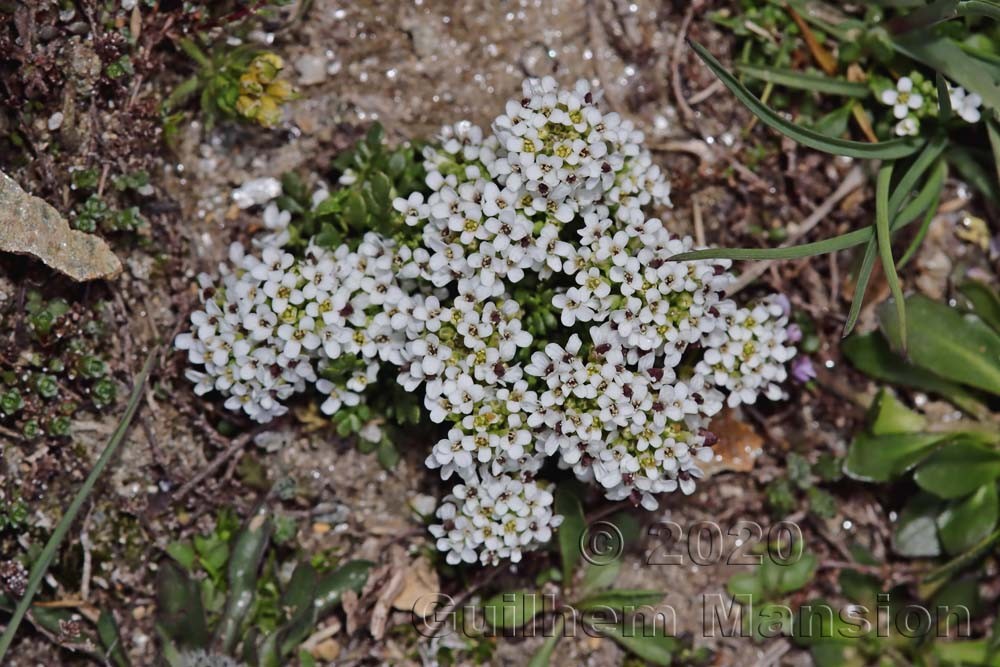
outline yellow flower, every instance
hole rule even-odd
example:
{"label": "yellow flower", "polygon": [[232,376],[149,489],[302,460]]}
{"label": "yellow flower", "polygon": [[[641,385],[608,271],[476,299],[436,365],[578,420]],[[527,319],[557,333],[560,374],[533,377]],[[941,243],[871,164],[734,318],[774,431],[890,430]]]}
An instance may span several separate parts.
{"label": "yellow flower", "polygon": [[280,103],[288,100],[292,97],[294,92],[290,83],[285,80],[276,80],[268,85],[265,90],[265,94],[269,97],[273,98]]}
{"label": "yellow flower", "polygon": [[245,118],[252,119],[256,118],[261,106],[260,100],[246,95],[240,95],[236,103],[236,112]]}
{"label": "yellow flower", "polygon": [[258,82],[256,78],[249,70],[240,77],[240,90],[243,95],[258,96],[262,94],[264,89],[262,85]]}
{"label": "yellow flower", "polygon": [[262,84],[267,84],[273,82],[283,67],[283,60],[276,54],[268,52],[255,57],[251,62],[248,70],[253,73],[257,80]]}
{"label": "yellow flower", "polygon": [[276,125],[281,119],[282,113],[278,103],[271,97],[267,96],[260,98],[260,103],[259,110],[256,116],[256,120],[262,125],[269,127]]}

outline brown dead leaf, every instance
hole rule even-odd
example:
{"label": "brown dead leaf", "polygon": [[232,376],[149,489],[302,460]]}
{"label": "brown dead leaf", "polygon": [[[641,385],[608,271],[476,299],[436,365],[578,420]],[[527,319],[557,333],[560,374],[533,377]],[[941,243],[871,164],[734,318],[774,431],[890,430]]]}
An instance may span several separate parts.
{"label": "brown dead leaf", "polygon": [[403,611],[411,612],[425,619],[433,613],[440,590],[440,582],[438,574],[426,557],[422,556],[410,564],[405,573],[403,587],[392,603],[393,608]]}
{"label": "brown dead leaf", "polygon": [[385,633],[388,618],[392,603],[403,589],[406,573],[406,569],[398,569],[393,574],[386,586],[380,592],[378,598],[373,609],[369,626],[372,637],[376,640],[381,640]]}
{"label": "brown dead leaf", "polygon": [[719,439],[713,447],[714,458],[702,466],[707,476],[726,471],[747,472],[753,469],[756,458],[761,454],[764,440],[748,423],[740,419],[732,409],[726,409],[713,419],[708,429]]}
{"label": "brown dead leaf", "polygon": [[360,625],[360,620],[359,599],[357,593],[352,590],[348,590],[343,593],[341,600],[341,605],[345,613],[346,619],[346,629],[348,635],[353,634]]}
{"label": "brown dead leaf", "polygon": [[800,15],[793,9],[790,6],[786,6],[786,10],[799,28],[813,58],[823,71],[829,76],[833,76],[837,71],[837,63],[836,59],[818,40],[810,27]]}

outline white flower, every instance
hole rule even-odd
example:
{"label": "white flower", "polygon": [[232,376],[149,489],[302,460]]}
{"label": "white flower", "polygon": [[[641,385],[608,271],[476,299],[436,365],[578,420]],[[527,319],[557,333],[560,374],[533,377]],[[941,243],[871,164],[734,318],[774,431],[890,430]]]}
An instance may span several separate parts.
{"label": "white flower", "polygon": [[232,197],[237,206],[242,209],[246,209],[256,205],[264,204],[278,197],[282,191],[281,183],[277,179],[268,177],[251,180],[245,183],[233,192]]}
{"label": "white flower", "polygon": [[899,136],[916,136],[919,132],[919,121],[914,115],[908,115],[897,123],[894,127],[894,133]]}
{"label": "white flower", "polygon": [[965,121],[969,123],[976,123],[980,121],[981,117],[980,108],[982,103],[982,99],[980,95],[976,93],[968,93],[963,87],[957,86],[952,87],[949,83],[948,87],[951,106],[954,112]]}
{"label": "white flower", "polygon": [[880,98],[883,103],[893,107],[893,114],[897,119],[902,120],[913,110],[920,109],[923,104],[923,98],[921,94],[913,90],[914,85],[911,78],[904,76],[897,81],[895,89],[889,88],[881,92]]}

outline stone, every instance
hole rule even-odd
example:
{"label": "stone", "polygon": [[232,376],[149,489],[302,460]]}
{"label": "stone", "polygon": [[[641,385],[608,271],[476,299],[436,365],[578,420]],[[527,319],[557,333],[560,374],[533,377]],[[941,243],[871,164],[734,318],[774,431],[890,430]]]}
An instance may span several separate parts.
{"label": "stone", "polygon": [[295,62],[295,67],[299,74],[298,84],[304,86],[316,85],[323,82],[327,75],[327,62],[325,58],[314,55],[307,54],[298,58]]}
{"label": "stone", "polygon": [[48,266],[80,282],[98,279],[112,279],[119,275],[122,269],[121,263],[105,242],[97,236],[71,229],[66,219],[61,216],[58,211],[42,199],[28,194],[10,177],[0,171],[0,251],[31,256],[38,259]]}

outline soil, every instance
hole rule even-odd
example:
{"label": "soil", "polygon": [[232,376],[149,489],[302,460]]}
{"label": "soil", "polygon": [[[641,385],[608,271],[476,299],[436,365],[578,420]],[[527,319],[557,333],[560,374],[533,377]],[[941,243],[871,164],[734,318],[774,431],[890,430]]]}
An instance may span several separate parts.
{"label": "soil", "polygon": [[[194,395],[170,342],[196,303],[195,275],[214,271],[231,241],[249,239],[260,220],[232,205],[231,190],[250,179],[296,170],[302,175],[327,172],[330,159],[379,120],[393,143],[434,134],[441,124],[464,118],[486,126],[526,76],[552,75],[566,83],[582,76],[600,83],[610,106],[638,123],[672,181],[674,208],[662,213],[677,232],[693,233],[697,214],[710,245],[759,246],[769,243],[756,229],[795,229],[840,183],[854,164],[796,148],[760,126],[750,128],[750,116],[726,91],[709,89],[714,78],[687,47],[675,48],[688,13],[687,35],[724,57],[731,45],[705,16],[715,3],[543,0],[504,2],[430,0],[346,2],[315,0],[304,20],[260,37],[285,59],[298,82],[300,97],[289,104],[284,121],[275,130],[225,123],[209,130],[198,120],[185,124],[173,150],[163,145],[156,104],[191,68],[167,39],[184,21],[138,2],[142,51],[131,84],[109,83],[99,75],[102,64],[122,50],[108,37],[76,36],[70,28],[88,12],[60,24],[48,41],[41,35],[54,10],[43,1],[28,21],[23,10],[0,24],[6,43],[29,52],[35,78],[17,77],[5,68],[3,94],[32,98],[31,123],[12,113],[0,114],[0,130],[19,130],[28,147],[2,157],[2,168],[28,190],[69,212],[68,165],[149,169],[154,192],[141,204],[150,225],[140,242],[128,235],[110,238],[126,269],[116,282],[77,286],[20,257],[0,256],[0,294],[15,295],[25,282],[92,304],[98,299],[114,302],[113,367],[123,390],[149,350],[159,347],[157,364],[136,422],[84,519],[73,528],[70,553],[80,553],[79,534],[85,530],[95,558],[85,607],[114,610],[134,665],[155,663],[154,576],[166,543],[209,529],[217,510],[230,507],[245,515],[262,495],[244,471],[262,469],[268,480],[292,479],[297,493],[282,508],[300,520],[298,540],[305,551],[388,563],[394,544],[415,555],[433,546],[409,503],[445,492],[423,465],[423,447],[405,447],[403,460],[389,472],[325,428],[312,429],[306,418],[285,419],[179,499],[174,494],[232,442],[218,429],[223,418],[243,432],[250,426]],[[810,389],[794,384],[788,404],[740,412],[746,439],[762,451],[701,483],[693,497],[669,497],[644,523],[676,522],[688,536],[713,521],[725,536],[720,554],[697,566],[687,549],[647,530],[639,546],[625,554],[620,586],[662,589],[676,616],[676,629],[715,651],[714,665],[809,665],[808,657],[783,639],[759,644],[740,638],[705,635],[704,601],[725,593],[725,581],[748,566],[732,564],[741,520],[770,524],[762,490],[787,452],[843,454],[872,386],[842,362],[837,348],[851,290],[852,254],[843,251],[831,257],[774,264],[748,291],[781,291],[815,320],[822,344],[813,358],[821,376]],[[41,451],[0,433],[4,482],[29,485],[41,458],[52,457],[60,471],[32,497],[32,529],[52,527],[116,424],[113,412],[74,424],[73,446]],[[823,563],[840,560],[847,540],[864,540],[879,554],[887,549],[889,518],[878,498],[857,485],[838,489],[837,517],[825,522],[798,516],[807,547],[820,558],[819,590],[836,575]],[[335,664],[417,664],[457,638],[424,639],[408,628],[408,614],[395,613],[386,640],[375,641],[366,628],[334,635],[342,650]],[[980,262],[980,251],[955,235],[967,204],[957,186],[948,191],[954,213],[942,215],[911,276],[925,292],[944,294],[954,262]],[[614,665],[625,659],[617,644],[583,636],[559,644],[553,664]],[[866,185],[837,205],[809,236],[818,239],[853,228],[871,219],[870,190]],[[28,630],[12,648],[11,667],[86,663]],[[525,665],[541,639],[499,639],[490,664]],[[82,579],[63,564],[39,593],[45,599],[76,599]],[[457,598],[484,583],[459,577],[442,580],[442,591]],[[45,122],[57,110],[67,118],[59,132],[62,155],[47,152],[54,138]],[[517,582],[534,564],[497,572],[495,582]],[[888,292],[878,276],[868,290],[871,304]],[[674,552],[683,554],[682,565],[656,564]],[[871,308],[864,309],[860,328],[872,327]]]}

